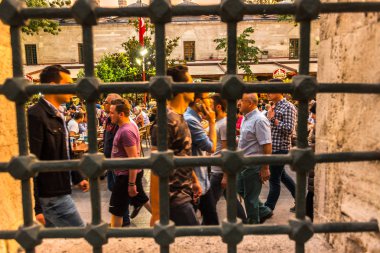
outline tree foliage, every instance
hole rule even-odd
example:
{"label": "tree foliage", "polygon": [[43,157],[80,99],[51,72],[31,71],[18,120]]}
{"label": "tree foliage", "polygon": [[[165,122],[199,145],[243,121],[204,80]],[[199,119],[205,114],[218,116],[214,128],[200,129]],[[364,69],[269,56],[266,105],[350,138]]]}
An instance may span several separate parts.
{"label": "tree foliage", "polygon": [[[104,82],[119,82],[134,81],[138,75],[138,70],[130,65],[130,61],[126,53],[121,53],[105,54],[98,63],[95,68],[95,75]],[[78,74],[78,78],[84,77],[84,73],[82,69]]]}
{"label": "tree foliage", "polygon": [[[38,34],[42,31],[53,35],[57,35],[61,30],[59,26],[59,22],[57,20],[43,19],[30,19],[27,25],[22,27],[22,32],[28,35],[33,35]],[[31,8],[35,7],[52,8],[59,8],[68,6],[72,3],[71,2],[70,0],[55,0],[51,1],[47,0],[25,0],[26,6]]]}
{"label": "tree foliage", "polygon": [[[237,41],[237,64],[239,68],[243,70],[246,75],[253,77],[253,73],[250,68],[250,64],[257,64],[259,59],[258,56],[263,52],[259,48],[255,46],[255,41],[249,37],[254,33],[254,29],[252,27],[248,27],[238,36]],[[215,43],[217,43],[216,50],[222,50],[227,53],[227,38],[219,38],[214,40]],[[225,57],[222,62],[225,63],[227,59]]]}
{"label": "tree foliage", "polygon": [[[154,25],[147,19],[145,19],[146,31],[144,38],[144,47],[140,45],[139,39],[134,36],[122,44],[127,56],[130,61],[130,65],[139,70],[139,73],[142,73],[142,62],[143,58],[141,55],[141,50],[146,49],[148,53],[144,56],[146,75],[146,81],[150,77],[156,75],[155,63],[156,65],[156,57],[155,42],[153,41],[153,37],[155,33]],[[171,39],[165,38],[166,52],[166,61],[168,65],[170,61],[170,56],[175,48],[178,46],[179,37],[175,37],[177,38]],[[136,32],[138,33],[138,19],[130,19],[130,23],[134,26]],[[138,75],[138,80],[142,80],[142,74]],[[141,64],[136,61],[140,60]]]}
{"label": "tree foliage", "polygon": [[[122,44],[125,51],[123,52],[109,54],[105,54],[98,63],[95,68],[95,75],[104,82],[114,82],[137,81],[143,81],[142,75],[143,71],[142,66],[142,61],[141,50],[146,49],[147,53],[145,56],[145,63],[146,81],[152,76],[155,76],[156,72],[155,66],[156,60],[155,44],[152,38],[154,34],[154,26],[150,22],[146,20],[146,24],[147,30],[144,37],[144,47],[141,46],[138,39],[135,35]],[[178,45],[179,36],[173,39],[166,39],[166,50],[167,64],[170,60],[169,58],[173,51]],[[138,23],[137,19],[133,19],[131,23],[135,28],[138,33]],[[84,77],[84,72],[80,71],[77,78]],[[138,63],[137,58],[141,61]]]}

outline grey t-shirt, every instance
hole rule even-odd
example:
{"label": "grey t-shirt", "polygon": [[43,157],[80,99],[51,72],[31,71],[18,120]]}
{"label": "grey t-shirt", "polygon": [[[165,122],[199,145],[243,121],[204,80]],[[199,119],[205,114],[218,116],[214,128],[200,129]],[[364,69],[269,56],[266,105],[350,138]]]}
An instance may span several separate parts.
{"label": "grey t-shirt", "polygon": [[[221,119],[216,122],[216,126],[217,142],[216,151],[214,152],[212,156],[220,155],[222,150],[222,141],[226,141],[227,139],[227,119],[226,117],[222,119]],[[211,168],[211,172],[214,173],[223,173],[222,168],[217,166],[212,166]]]}

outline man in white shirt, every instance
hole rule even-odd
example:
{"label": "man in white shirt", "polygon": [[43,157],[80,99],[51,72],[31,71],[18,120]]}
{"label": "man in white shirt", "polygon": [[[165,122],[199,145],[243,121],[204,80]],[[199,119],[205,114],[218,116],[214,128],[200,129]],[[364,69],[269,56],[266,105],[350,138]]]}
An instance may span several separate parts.
{"label": "man in white shirt", "polygon": [[68,126],[67,127],[69,132],[69,136],[74,136],[79,134],[79,123],[82,123],[84,119],[84,117],[83,113],[79,112],[76,112],[74,115],[73,119],[72,119],[68,122]]}

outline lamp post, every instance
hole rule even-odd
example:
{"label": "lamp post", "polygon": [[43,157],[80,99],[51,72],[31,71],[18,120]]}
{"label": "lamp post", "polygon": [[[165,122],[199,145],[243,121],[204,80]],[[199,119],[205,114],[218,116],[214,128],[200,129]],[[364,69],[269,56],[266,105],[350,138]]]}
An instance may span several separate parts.
{"label": "lamp post", "polygon": [[[140,63],[139,65],[143,64],[142,65],[142,81],[144,82],[146,81],[145,64],[145,56],[147,55],[148,51],[146,48],[143,48],[140,52],[141,57],[142,55],[142,63],[140,59]],[[147,99],[147,95],[145,92],[144,94],[144,102],[145,104]]]}
{"label": "lamp post", "polygon": [[142,56],[142,68],[143,72],[142,73],[142,77],[143,81],[146,81],[145,66],[145,56],[148,52],[146,48],[144,48],[140,51],[140,55]]}

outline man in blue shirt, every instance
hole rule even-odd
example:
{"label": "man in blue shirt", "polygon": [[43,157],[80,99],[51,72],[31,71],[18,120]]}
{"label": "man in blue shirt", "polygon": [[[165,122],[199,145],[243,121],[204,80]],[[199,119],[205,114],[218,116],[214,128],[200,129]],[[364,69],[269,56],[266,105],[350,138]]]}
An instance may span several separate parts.
{"label": "man in blue shirt", "polygon": [[[191,133],[192,143],[192,156],[203,156],[205,152],[211,153],[215,152],[217,143],[216,132],[216,118],[215,113],[212,109],[212,99],[209,98],[207,93],[200,93],[195,95],[194,101],[189,104],[189,106],[184,114],[184,118],[188,125]],[[210,188],[211,184],[209,179],[207,167],[201,167],[195,167],[194,170],[202,188],[202,195],[199,201],[199,208],[203,217],[203,225],[219,225],[214,196]],[[208,125],[208,134],[206,134],[206,130],[202,125],[202,119],[201,115],[206,118]]]}
{"label": "man in blue shirt", "polygon": [[[244,155],[247,156],[262,154],[272,154],[272,149],[271,130],[269,120],[257,109],[258,101],[257,94],[253,93],[251,94],[244,94],[241,103],[240,111],[244,116],[240,131],[240,136],[238,146],[239,149],[244,151]],[[261,203],[259,197],[262,188],[262,184],[270,178],[269,165],[257,166],[253,165],[243,167],[241,172],[238,175],[238,192],[244,199],[247,215],[247,224],[257,224],[262,223],[273,215],[272,210]]]}

